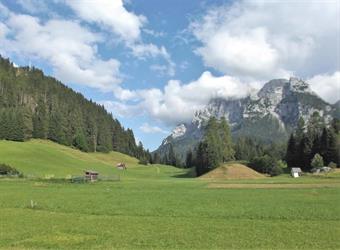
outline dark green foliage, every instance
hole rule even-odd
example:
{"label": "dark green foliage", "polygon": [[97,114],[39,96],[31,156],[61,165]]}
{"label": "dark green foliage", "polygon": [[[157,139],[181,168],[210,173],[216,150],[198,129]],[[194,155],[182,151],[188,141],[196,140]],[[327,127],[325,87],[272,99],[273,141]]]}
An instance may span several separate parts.
{"label": "dark green foliage", "polygon": [[310,134],[304,134],[304,135],[299,144],[298,152],[297,157],[298,158],[297,161],[301,167],[301,168],[305,170],[309,170],[311,168],[310,166],[312,154],[313,145],[313,141],[311,136],[308,135]]}
{"label": "dark green foliage", "polygon": [[222,154],[223,162],[224,162],[236,159],[235,158],[235,152],[233,148],[231,134],[229,125],[225,117],[222,117],[219,127],[220,133],[219,132],[220,135],[222,147]]}
{"label": "dark green foliage", "polygon": [[314,168],[322,168],[324,166],[324,162],[322,156],[318,154],[315,154],[311,162],[311,166]]}
{"label": "dark green foliage", "polygon": [[19,171],[12,167],[8,165],[0,163],[0,175],[18,175],[20,174]]}
{"label": "dark green foliage", "polygon": [[283,169],[278,165],[276,165],[271,169],[270,174],[272,176],[277,176],[283,174]]}
{"label": "dark green foliage", "polygon": [[196,166],[196,170],[197,176],[199,176],[211,170],[208,158],[208,146],[207,142],[203,141],[199,143],[197,150],[197,154],[195,162]]}
{"label": "dark green foliage", "polygon": [[298,155],[298,147],[294,134],[291,134],[291,135],[288,142],[286,154],[285,158],[287,163],[288,167],[293,168],[293,167],[297,167],[299,166]]}
{"label": "dark green foliage", "polygon": [[318,112],[314,112],[311,117],[308,123],[307,128],[307,133],[311,140],[313,141],[319,137],[325,125],[325,123],[323,119]]}
{"label": "dark green foliage", "polygon": [[47,138],[48,128],[48,117],[46,113],[46,104],[41,100],[39,100],[36,107],[35,112],[33,115],[33,137],[36,138],[46,139]]}
{"label": "dark green foliage", "polygon": [[257,157],[251,160],[249,164],[251,168],[261,173],[268,174],[271,176],[275,176],[279,175],[283,173],[283,169],[287,166],[286,165],[282,160],[278,160],[273,157],[269,155],[265,154],[265,155]]}
{"label": "dark green foliage", "polygon": [[255,138],[245,137],[240,137],[236,139],[236,142],[234,146],[235,152],[235,156],[236,160],[250,161],[255,158],[258,157],[262,156],[266,154],[277,160],[279,160],[283,159],[286,153],[286,144],[282,143],[282,144],[271,143],[269,144],[266,142]]}
{"label": "dark green foliage", "polygon": [[298,121],[298,122],[295,134],[296,134],[296,139],[300,141],[302,138],[304,134],[305,128],[305,122],[303,118],[304,117],[300,117]]}
{"label": "dark green foliage", "polygon": [[199,144],[196,151],[196,157],[195,162],[197,175],[201,175],[217,167],[222,163],[234,159],[235,152],[232,147],[232,143],[229,126],[227,122],[223,117],[220,123],[215,117],[211,117],[205,129],[205,134],[203,140]]}
{"label": "dark green foliage", "polygon": [[313,167],[312,164],[313,157],[316,155],[322,157],[323,161],[323,164],[328,165],[331,161],[339,165],[340,151],[340,144],[339,123],[337,119],[334,119],[328,127],[316,111],[311,117],[311,118],[307,125],[307,130],[303,130],[299,125],[294,135],[292,134],[288,143],[287,147],[286,160],[289,167],[300,167],[305,170],[309,170]]}
{"label": "dark green foliage", "polygon": [[250,163],[250,167],[259,172],[267,174],[270,174],[273,168],[275,167],[276,163],[275,159],[268,155],[264,155],[264,156],[257,157],[253,159],[252,160]]}
{"label": "dark green foliage", "polygon": [[194,166],[194,159],[193,154],[191,150],[190,149],[187,153],[186,158],[186,165],[185,163],[186,168],[190,168]]}
{"label": "dark green foliage", "polygon": [[65,86],[54,78],[45,76],[42,71],[34,68],[23,67],[17,68],[13,67],[9,60],[5,59],[0,56],[0,139],[20,141],[32,138],[48,139],[65,145],[74,146],[81,150],[93,152],[97,151],[106,152],[113,150],[128,154],[137,157],[145,157],[147,154],[143,148],[137,147],[133,133],[130,129],[125,130],[118,121],[101,106],[91,101],[87,100],[80,94]]}
{"label": "dark green foliage", "polygon": [[169,152],[167,157],[167,161],[165,163],[168,165],[176,166],[179,167],[180,165],[180,163],[174,151],[173,146],[170,142],[169,148]]}
{"label": "dark green foliage", "polygon": [[235,158],[238,160],[242,160],[249,161],[258,156],[263,155],[263,151],[264,151],[263,145],[254,139],[249,137],[239,137],[237,139],[234,147],[235,151]]}
{"label": "dark green foliage", "polygon": [[25,136],[23,115],[20,109],[9,108],[7,109],[1,109],[0,112],[0,139],[3,139],[17,141],[23,141],[25,140]]}
{"label": "dark green foliage", "polygon": [[73,146],[74,146],[79,149],[86,152],[88,151],[88,147],[84,134],[80,131],[79,130],[76,134],[76,135],[74,139]]}
{"label": "dark green foliage", "polygon": [[152,159],[152,163],[155,164],[160,164],[161,162],[160,156],[159,153],[158,154],[157,152],[153,154]]}

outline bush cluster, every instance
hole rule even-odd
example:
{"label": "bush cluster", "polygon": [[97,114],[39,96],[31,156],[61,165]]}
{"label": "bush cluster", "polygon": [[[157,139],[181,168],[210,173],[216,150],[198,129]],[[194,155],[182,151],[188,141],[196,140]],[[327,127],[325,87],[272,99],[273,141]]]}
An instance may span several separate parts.
{"label": "bush cluster", "polygon": [[0,163],[0,175],[10,175],[8,176],[16,175],[20,175],[20,172],[16,169],[15,168],[5,164]]}

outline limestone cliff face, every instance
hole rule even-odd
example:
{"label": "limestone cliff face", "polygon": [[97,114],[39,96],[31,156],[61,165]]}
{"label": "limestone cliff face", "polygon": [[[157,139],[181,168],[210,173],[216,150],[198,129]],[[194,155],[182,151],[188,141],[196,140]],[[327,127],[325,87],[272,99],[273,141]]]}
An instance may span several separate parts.
{"label": "limestone cliff face", "polygon": [[167,137],[156,151],[162,155],[166,153],[170,142],[173,146],[175,151],[180,158],[184,159],[187,151],[195,146],[202,139],[204,132],[204,128],[209,118],[212,116],[219,118],[226,117],[231,127],[233,136],[249,136],[258,138],[269,142],[286,140],[289,134],[295,127],[300,117],[303,117],[306,122],[309,120],[311,115],[317,110],[327,123],[334,117],[339,115],[339,105],[331,105],[323,100],[309,88],[309,85],[305,82],[296,78],[278,79],[272,80],[265,84],[259,92],[245,98],[239,99],[213,99],[204,109],[196,111],[191,123],[187,123],[180,124],[174,129],[172,134]]}

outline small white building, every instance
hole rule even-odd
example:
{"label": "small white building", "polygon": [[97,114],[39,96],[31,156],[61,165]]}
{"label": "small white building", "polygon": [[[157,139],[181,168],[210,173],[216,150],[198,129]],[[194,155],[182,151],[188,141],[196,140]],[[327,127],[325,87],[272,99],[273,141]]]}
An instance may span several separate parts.
{"label": "small white building", "polygon": [[292,177],[297,178],[301,176],[302,175],[302,171],[301,168],[293,168],[292,167],[291,172]]}

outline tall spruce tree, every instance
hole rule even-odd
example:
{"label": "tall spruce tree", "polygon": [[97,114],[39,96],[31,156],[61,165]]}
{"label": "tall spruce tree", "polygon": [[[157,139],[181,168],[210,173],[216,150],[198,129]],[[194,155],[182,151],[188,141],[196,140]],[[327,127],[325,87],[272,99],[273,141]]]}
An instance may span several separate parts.
{"label": "tall spruce tree", "polygon": [[220,124],[220,133],[222,152],[222,158],[223,162],[224,162],[236,159],[235,158],[235,152],[233,148],[231,134],[229,125],[225,117],[222,117]]}
{"label": "tall spruce tree", "polygon": [[287,149],[285,158],[288,166],[290,168],[297,167],[299,166],[298,155],[298,149],[296,140],[294,134],[292,133],[289,139]]}
{"label": "tall spruce tree", "polygon": [[309,170],[311,167],[310,163],[313,156],[312,153],[313,142],[312,137],[311,135],[307,133],[306,135],[305,133],[299,144],[299,155],[300,163],[299,165],[305,170]]}
{"label": "tall spruce tree", "polygon": [[186,168],[190,168],[194,166],[194,159],[193,154],[191,149],[187,152],[186,156],[186,160],[185,165]]}
{"label": "tall spruce tree", "polygon": [[36,138],[46,139],[47,137],[47,130],[48,126],[47,121],[48,118],[46,110],[45,104],[42,99],[40,99],[37,104],[37,105],[33,118],[33,137]]}

